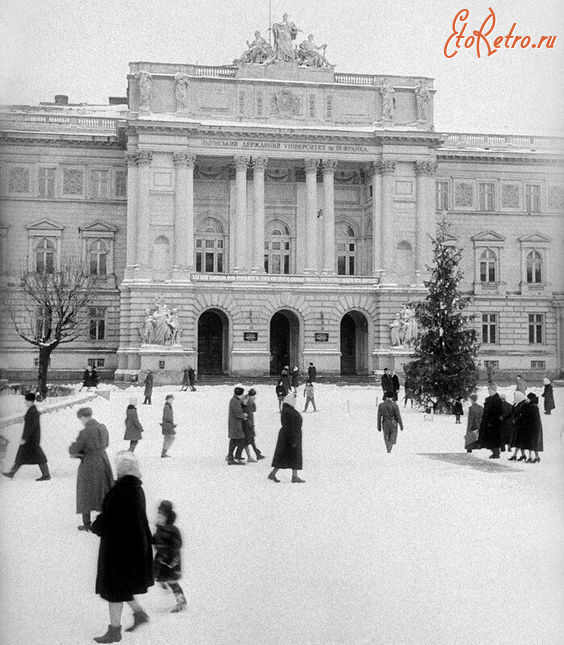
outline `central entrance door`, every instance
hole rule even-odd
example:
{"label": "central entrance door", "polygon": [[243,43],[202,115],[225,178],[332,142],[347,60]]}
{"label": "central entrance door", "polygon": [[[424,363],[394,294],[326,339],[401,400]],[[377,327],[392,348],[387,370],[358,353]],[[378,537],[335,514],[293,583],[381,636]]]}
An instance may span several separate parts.
{"label": "central entrance door", "polygon": [[224,352],[226,325],[221,312],[210,310],[203,313],[200,317],[198,323],[198,374],[206,375],[222,374],[224,370]]}
{"label": "central entrance door", "polygon": [[362,314],[356,311],[348,312],[342,319],[340,328],[341,366],[341,375],[355,375],[368,373],[368,327],[366,319]]}
{"label": "central entrance door", "polygon": [[294,312],[283,310],[274,314],[270,323],[270,375],[279,375],[283,368],[286,366],[292,367],[298,364],[299,350],[299,322]]}

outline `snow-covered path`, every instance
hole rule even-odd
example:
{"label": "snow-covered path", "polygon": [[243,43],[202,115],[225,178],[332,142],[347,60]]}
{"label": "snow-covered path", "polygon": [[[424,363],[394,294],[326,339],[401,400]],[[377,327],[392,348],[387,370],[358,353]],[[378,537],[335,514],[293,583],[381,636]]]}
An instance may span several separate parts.
{"label": "snow-covered path", "polygon": [[[158,502],[165,497],[174,501],[184,539],[182,583],[190,606],[185,614],[169,614],[172,598],[155,586],[142,599],[152,622],[134,634],[124,634],[122,642],[154,645],[173,643],[287,645],[344,643],[377,645],[560,644],[564,639],[564,511],[562,503],[562,415],[564,392],[556,389],[557,415],[543,416],[545,448],[540,464],[510,464],[505,453],[499,461],[487,461],[487,451],[466,455],[462,448],[465,425],[454,424],[454,417],[436,417],[433,423],[423,422],[421,413],[402,409],[406,428],[390,456],[375,426],[376,388],[320,385],[315,389],[319,412],[304,414],[304,485],[289,484],[290,471],[281,471],[281,485],[266,480],[279,426],[277,404],[272,387],[258,385],[257,444],[269,458],[243,467],[228,467],[224,460],[227,446],[226,409],[232,390],[230,386],[202,386],[194,393],[175,392],[174,410],[179,432],[169,460],[160,459],[162,404],[170,388],[156,388],[152,406],[138,405],[146,436],[138,447],[150,522],[154,522]],[[76,461],[67,457],[67,448],[80,428],[73,409],[42,417],[43,444],[54,479],[37,483],[38,467],[23,467],[13,481],[0,478],[2,590],[4,604],[0,640],[5,645],[71,645],[90,642],[108,626],[107,604],[94,594],[98,537],[76,531],[75,498]],[[141,390],[112,391],[110,402],[98,397],[93,406],[96,418],[110,430],[110,456],[129,445],[122,440],[125,408],[133,391],[142,402]],[[2,431],[11,441],[4,467],[10,467],[21,431],[20,427]],[[124,625],[130,622],[130,610],[124,609]]]}

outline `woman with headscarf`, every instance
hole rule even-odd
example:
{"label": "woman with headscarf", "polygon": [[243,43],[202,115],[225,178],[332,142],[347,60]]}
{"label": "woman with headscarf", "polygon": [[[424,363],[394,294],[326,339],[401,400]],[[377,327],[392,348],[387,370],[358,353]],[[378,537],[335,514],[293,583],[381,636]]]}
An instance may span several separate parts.
{"label": "woman with headscarf", "polygon": [[[525,461],[527,457],[524,450],[526,443],[526,431],[524,411],[528,404],[528,400],[525,394],[518,390],[514,392],[513,415],[513,432],[510,447],[514,448],[514,454],[508,459],[511,461]],[[522,455],[517,459],[517,454],[520,449]]]}
{"label": "woman with headscarf", "polygon": [[[526,427],[526,436],[527,438],[525,448],[529,450],[529,457],[526,463],[536,463],[540,462],[539,452],[543,451],[543,434],[542,423],[538,406],[538,397],[532,392],[527,395],[529,402],[525,409],[525,416],[524,423]],[[533,457],[533,451],[535,456]]]}
{"label": "woman with headscarf", "polygon": [[139,420],[136,405],[138,400],[134,397],[131,397],[126,412],[125,424],[126,428],[124,439],[130,441],[129,451],[134,452],[135,448],[138,443],[138,441],[142,439],[143,428]]}
{"label": "woman with headscarf", "polygon": [[544,413],[549,416],[555,407],[553,391],[553,387],[550,380],[546,376],[543,380],[544,389],[542,395],[541,395],[544,399]]}
{"label": "woman with headscarf", "polygon": [[279,431],[277,443],[272,462],[272,470],[268,476],[269,479],[277,483],[280,481],[276,476],[279,469],[292,469],[292,483],[305,483],[298,475],[298,470],[302,470],[302,418],[299,412],[295,408],[297,395],[295,391],[290,391],[284,399],[281,412],[281,420],[282,426]]}
{"label": "woman with headscarf", "polygon": [[117,482],[104,499],[102,511],[92,525],[92,532],[101,537],[98,558],[96,585],[96,592],[109,603],[110,624],[106,633],[102,636],[93,638],[97,643],[112,643],[121,641],[121,618],[124,602],[128,603],[133,611],[134,623],[126,631],[132,631],[149,620],[148,616],[134,596],[146,593],[148,588],[154,584],[153,572],[152,539],[146,515],[146,504],[136,456],[131,451],[122,451],[117,454],[116,468]]}

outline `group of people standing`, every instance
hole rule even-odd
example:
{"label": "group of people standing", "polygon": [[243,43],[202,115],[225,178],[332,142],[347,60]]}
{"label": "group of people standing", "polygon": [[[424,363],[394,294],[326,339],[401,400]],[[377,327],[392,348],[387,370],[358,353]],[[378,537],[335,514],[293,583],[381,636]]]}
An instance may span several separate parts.
{"label": "group of people standing", "polygon": [[[252,387],[245,395],[245,389],[241,384],[237,384],[234,389],[233,395],[229,403],[228,418],[228,432],[229,444],[226,459],[228,465],[245,465],[243,450],[247,454],[247,462],[255,462],[264,458],[262,452],[256,447],[255,438],[255,428],[254,415],[256,411],[256,390]],[[250,447],[252,447],[255,454],[255,458],[251,456]]]}
{"label": "group of people standing", "polygon": [[[289,366],[285,366],[282,370],[280,376],[277,380],[275,391],[279,404],[279,410],[281,411],[284,400],[291,390],[297,393],[300,383],[299,376],[300,378],[299,369],[296,365],[290,374]],[[314,386],[317,376],[317,371],[314,364],[310,362],[308,368],[308,377],[304,384],[304,388],[303,395],[305,399],[303,412],[306,412],[311,403],[314,412],[318,411],[315,403]]]}

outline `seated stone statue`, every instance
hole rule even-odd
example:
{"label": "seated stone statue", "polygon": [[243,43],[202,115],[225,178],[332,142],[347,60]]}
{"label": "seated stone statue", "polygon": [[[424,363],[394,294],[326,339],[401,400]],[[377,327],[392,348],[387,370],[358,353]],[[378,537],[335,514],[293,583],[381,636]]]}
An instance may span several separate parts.
{"label": "seated stone statue", "polygon": [[272,48],[266,39],[262,37],[259,31],[255,31],[255,40],[251,43],[247,41],[248,48],[237,61],[239,63],[252,63],[259,64],[263,63],[273,56],[273,52]]}
{"label": "seated stone statue", "polygon": [[[327,68],[331,67],[330,63],[327,60],[324,55],[327,45],[325,44],[319,46],[315,45],[312,34],[310,34],[307,39],[300,44],[297,51],[298,59],[298,63],[310,67],[320,67]],[[322,55],[319,50],[324,50]]]}

